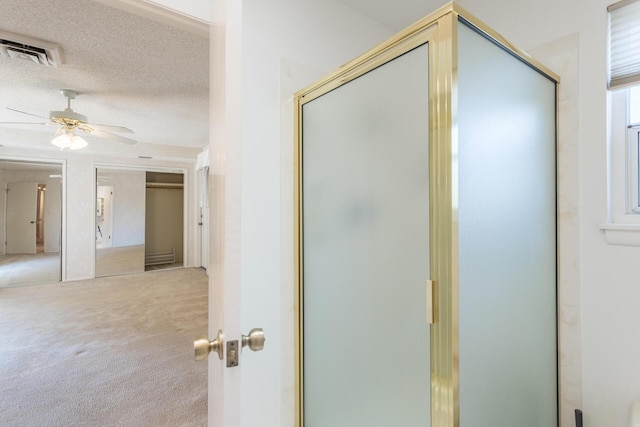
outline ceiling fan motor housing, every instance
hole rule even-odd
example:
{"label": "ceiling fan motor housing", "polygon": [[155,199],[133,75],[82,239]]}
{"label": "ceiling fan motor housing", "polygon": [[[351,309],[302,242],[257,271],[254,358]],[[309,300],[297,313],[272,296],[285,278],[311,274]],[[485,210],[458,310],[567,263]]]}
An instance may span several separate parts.
{"label": "ceiling fan motor housing", "polygon": [[87,123],[87,117],[84,115],[76,113],[70,108],[67,108],[63,111],[50,111],[49,117],[53,121],[57,123],[64,124],[76,124],[79,122]]}
{"label": "ceiling fan motor housing", "polygon": [[87,117],[83,115],[74,112],[71,108],[70,103],[72,99],[75,99],[79,92],[69,89],[61,89],[60,93],[67,98],[67,108],[63,111],[50,111],[49,117],[53,122],[70,127],[78,125],[80,123],[87,123]]}

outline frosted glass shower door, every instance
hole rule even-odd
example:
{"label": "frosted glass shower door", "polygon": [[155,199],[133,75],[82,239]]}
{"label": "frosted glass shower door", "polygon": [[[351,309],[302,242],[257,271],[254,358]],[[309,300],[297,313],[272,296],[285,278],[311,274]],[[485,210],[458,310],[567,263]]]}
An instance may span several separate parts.
{"label": "frosted glass shower door", "polygon": [[430,422],[430,373],[429,326],[426,321],[425,283],[429,276],[429,190],[428,46],[424,44],[303,105],[302,110],[302,185],[303,401],[304,427],[347,427],[428,426]]}
{"label": "frosted glass shower door", "polygon": [[459,24],[458,64],[459,200],[458,206],[459,257],[460,425],[478,427],[512,426],[527,427],[557,427],[556,266],[556,83],[465,25]]}

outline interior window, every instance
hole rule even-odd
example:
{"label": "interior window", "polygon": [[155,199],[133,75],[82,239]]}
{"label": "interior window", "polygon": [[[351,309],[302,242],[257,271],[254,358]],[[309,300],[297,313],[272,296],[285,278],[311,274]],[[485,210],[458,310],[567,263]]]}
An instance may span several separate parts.
{"label": "interior window", "polygon": [[627,213],[636,214],[640,214],[640,110],[640,86],[635,86],[628,89],[627,104],[627,130],[626,134],[627,146]]}
{"label": "interior window", "polygon": [[608,128],[608,209],[607,222],[600,225],[608,243],[614,244],[640,246],[640,140],[640,0],[623,0],[608,6],[608,49],[607,54],[608,76],[607,84],[609,91],[607,96]]}
{"label": "interior window", "polygon": [[640,126],[640,86],[634,86],[629,89],[629,103],[628,107],[629,111],[629,125],[634,126]]}

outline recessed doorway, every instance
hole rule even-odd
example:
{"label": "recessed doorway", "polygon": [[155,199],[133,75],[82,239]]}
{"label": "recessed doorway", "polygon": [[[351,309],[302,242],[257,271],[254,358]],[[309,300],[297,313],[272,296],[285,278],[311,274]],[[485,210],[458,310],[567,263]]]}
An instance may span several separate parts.
{"label": "recessed doorway", "polygon": [[96,239],[95,276],[99,277],[143,272],[151,270],[184,267],[186,257],[184,249],[185,235],[185,196],[184,191],[185,171],[146,170],[134,167],[129,168],[101,166],[96,169]]}
{"label": "recessed doorway", "polygon": [[0,187],[5,191],[0,200],[0,241],[5,242],[0,251],[0,287],[8,287],[60,281],[62,277],[61,259],[62,247],[62,222],[63,206],[62,163],[27,159],[0,159]]}

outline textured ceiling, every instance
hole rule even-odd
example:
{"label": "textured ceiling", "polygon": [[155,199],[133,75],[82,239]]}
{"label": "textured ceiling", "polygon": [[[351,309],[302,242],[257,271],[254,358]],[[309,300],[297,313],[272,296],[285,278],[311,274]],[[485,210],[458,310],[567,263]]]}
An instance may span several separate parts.
{"label": "textured ceiling", "polygon": [[[59,93],[59,89],[67,88],[77,90],[80,94],[72,103],[72,108],[78,113],[86,115],[91,123],[125,126],[136,132],[132,137],[141,143],[125,149],[135,151],[151,144],[160,144],[184,147],[203,147],[208,144],[209,54],[208,39],[93,1],[83,0],[3,0],[0,16],[0,31],[7,31],[58,44],[63,49],[64,63],[58,68],[40,66],[33,63],[0,57],[0,121],[39,121],[35,118],[7,110],[8,107],[48,117],[49,110],[63,110],[66,106],[66,99]],[[7,126],[0,128],[0,145],[11,146],[14,141],[37,140],[48,141],[56,128],[48,126]],[[89,136],[88,141],[100,145],[105,143]],[[108,142],[118,148],[123,144]]]}
{"label": "textured ceiling", "polygon": [[[8,107],[44,116],[51,110],[63,110],[67,103],[58,89],[69,88],[81,93],[72,104],[74,111],[88,116],[89,122],[124,126],[134,130],[133,138],[139,141],[138,145],[130,146],[88,137],[90,144],[87,150],[109,151],[113,150],[130,155],[153,155],[156,148],[165,147],[170,156],[191,157],[208,143],[208,97],[209,42],[200,32],[189,32],[163,24],[167,20],[152,20],[108,5],[110,0],[3,0],[0,16],[0,31],[8,31],[58,44],[63,49],[64,63],[60,68],[51,68],[0,57],[0,122],[38,120],[29,116],[9,111]],[[395,31],[401,30],[446,3],[438,0],[337,0]],[[53,149],[48,142],[56,128],[46,126],[24,126],[0,125],[0,146],[27,146]],[[133,5],[135,0],[117,0],[112,4]],[[153,3],[140,0],[141,4]]]}

